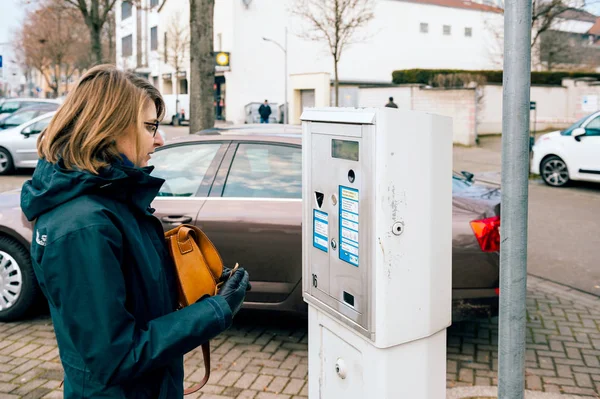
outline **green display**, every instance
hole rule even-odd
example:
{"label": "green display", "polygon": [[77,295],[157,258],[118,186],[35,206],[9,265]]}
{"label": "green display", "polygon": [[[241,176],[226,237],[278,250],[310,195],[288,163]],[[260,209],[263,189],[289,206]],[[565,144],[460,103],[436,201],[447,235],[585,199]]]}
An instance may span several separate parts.
{"label": "green display", "polygon": [[355,161],[359,161],[359,143],[355,141],[350,141],[332,139],[332,157],[335,158],[348,160]]}

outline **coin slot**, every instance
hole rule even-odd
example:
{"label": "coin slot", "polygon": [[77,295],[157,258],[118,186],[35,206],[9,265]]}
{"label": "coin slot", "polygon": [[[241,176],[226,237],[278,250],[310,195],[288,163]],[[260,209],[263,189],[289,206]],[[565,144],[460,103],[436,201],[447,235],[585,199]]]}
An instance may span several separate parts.
{"label": "coin slot", "polygon": [[355,304],[354,297],[354,296],[345,291],[343,291],[343,299],[345,303],[352,307],[354,307],[354,302]]}

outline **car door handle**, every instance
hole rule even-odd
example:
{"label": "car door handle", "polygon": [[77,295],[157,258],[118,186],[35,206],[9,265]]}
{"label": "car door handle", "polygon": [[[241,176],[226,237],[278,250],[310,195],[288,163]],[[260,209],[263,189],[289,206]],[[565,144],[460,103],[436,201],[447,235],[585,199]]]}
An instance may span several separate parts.
{"label": "car door handle", "polygon": [[166,223],[177,225],[188,223],[192,222],[192,218],[188,216],[174,215],[170,215],[172,216],[165,216],[161,218],[162,221]]}

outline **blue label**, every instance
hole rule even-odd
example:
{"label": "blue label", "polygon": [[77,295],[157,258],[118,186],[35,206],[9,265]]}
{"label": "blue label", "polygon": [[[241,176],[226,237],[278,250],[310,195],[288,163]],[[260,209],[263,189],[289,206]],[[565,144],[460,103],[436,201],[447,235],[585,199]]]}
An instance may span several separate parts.
{"label": "blue label", "polygon": [[328,234],[328,214],[324,212],[318,210],[314,210],[313,219],[313,245],[314,247],[328,253],[328,243],[329,239]]}
{"label": "blue label", "polygon": [[359,191],[355,189],[343,186],[339,186],[339,240],[340,244],[339,251],[339,258],[343,261],[357,267],[359,266]]}

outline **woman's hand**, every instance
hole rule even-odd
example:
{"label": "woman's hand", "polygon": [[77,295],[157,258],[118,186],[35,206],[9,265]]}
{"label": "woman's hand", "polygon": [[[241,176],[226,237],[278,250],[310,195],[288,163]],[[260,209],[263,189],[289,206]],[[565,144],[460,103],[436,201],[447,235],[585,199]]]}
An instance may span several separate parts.
{"label": "woman's hand", "polygon": [[241,307],[245,298],[246,292],[249,286],[249,275],[243,268],[239,268],[231,277],[224,282],[217,295],[222,296],[226,301],[230,307],[233,317],[237,314]]}

